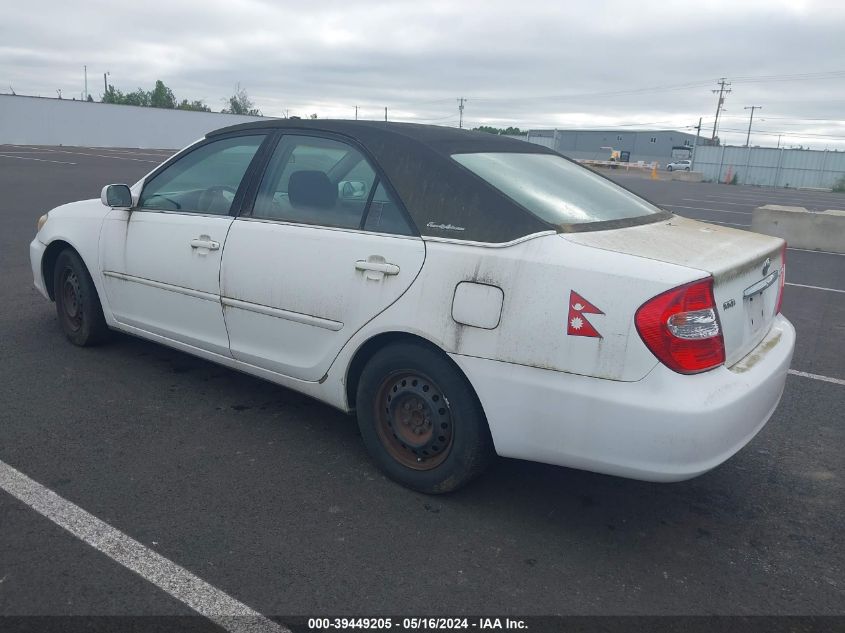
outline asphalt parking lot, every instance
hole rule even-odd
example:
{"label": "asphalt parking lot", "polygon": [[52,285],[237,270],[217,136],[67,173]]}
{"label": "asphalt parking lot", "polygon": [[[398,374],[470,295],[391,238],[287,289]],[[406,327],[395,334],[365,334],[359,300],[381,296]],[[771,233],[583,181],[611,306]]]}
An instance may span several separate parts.
{"label": "asphalt parking lot", "polygon": [[[59,332],[53,307],[33,289],[28,254],[37,216],[60,203],[98,196],[102,184],[135,181],[170,153],[164,150],[0,147],[0,297],[0,460],[257,612],[271,616],[375,615],[845,615],[845,551],[842,528],[845,500],[845,256],[790,250],[783,310],[799,331],[796,354],[781,405],[760,435],[727,463],[696,480],[675,484],[651,484],[513,460],[500,460],[484,478],[453,495],[427,498],[382,478],[364,451],[353,419],[293,392],[145,341],[121,336],[105,347],[73,348]],[[190,615],[193,610],[0,490],[0,615]],[[742,228],[750,225],[751,209],[763,203],[796,204],[816,209],[845,208],[844,194],[768,190],[752,187],[642,180],[619,175],[620,182],[678,214]]]}

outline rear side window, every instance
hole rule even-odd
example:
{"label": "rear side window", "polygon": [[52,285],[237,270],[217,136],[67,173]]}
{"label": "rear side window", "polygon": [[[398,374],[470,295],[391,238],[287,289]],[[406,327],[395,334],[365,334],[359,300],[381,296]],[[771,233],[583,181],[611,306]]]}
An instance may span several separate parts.
{"label": "rear side window", "polygon": [[453,159],[483,179],[526,209],[540,218],[555,225],[568,225],[628,219],[663,213],[660,209],[593,172],[559,156],[550,154],[496,153],[452,154]]}
{"label": "rear side window", "polygon": [[366,216],[364,229],[375,232],[405,235],[413,235],[414,231],[397,205],[380,182],[375,191]]}

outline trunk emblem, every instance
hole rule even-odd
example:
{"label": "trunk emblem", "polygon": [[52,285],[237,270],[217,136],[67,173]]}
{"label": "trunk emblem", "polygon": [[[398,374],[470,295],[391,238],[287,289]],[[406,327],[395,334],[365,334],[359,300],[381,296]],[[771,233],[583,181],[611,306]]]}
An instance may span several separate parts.
{"label": "trunk emblem", "polygon": [[735,306],[736,304],[735,299],[731,299],[723,303],[723,309],[726,310],[731,308]]}
{"label": "trunk emblem", "polygon": [[570,294],[567,328],[567,335],[600,338],[604,338],[583,315],[587,314],[599,314],[601,315],[606,314],[573,290]]}
{"label": "trunk emblem", "polygon": [[765,276],[768,274],[771,265],[771,261],[770,258],[766,258],[766,259],[763,265],[762,271],[762,275]]}

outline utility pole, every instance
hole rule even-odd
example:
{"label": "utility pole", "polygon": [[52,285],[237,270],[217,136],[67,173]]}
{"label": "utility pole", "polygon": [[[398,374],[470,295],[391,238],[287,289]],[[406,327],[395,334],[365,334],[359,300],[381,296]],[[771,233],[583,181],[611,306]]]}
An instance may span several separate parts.
{"label": "utility pole", "polygon": [[385,122],[389,121],[388,120],[388,108],[386,105],[384,109],[385,113]]}
{"label": "utility pole", "polygon": [[108,91],[107,78],[107,73],[103,73],[104,83],[104,95],[109,92]]}
{"label": "utility pole", "polygon": [[761,109],[763,106],[747,106],[743,109],[749,110],[750,109],[751,111],[749,123],[747,136],[746,143],[746,147],[750,147],[750,136],[751,128],[753,120],[754,112],[757,109]]}
{"label": "utility pole", "polygon": [[691,171],[694,171],[695,163],[696,150],[698,141],[700,134],[702,123],[702,117],[700,117],[698,124],[696,127],[697,133],[694,142],[692,152],[692,158],[690,168]]}
{"label": "utility pole", "polygon": [[780,133],[778,136],[777,148],[780,148],[780,144],[782,135]]}
{"label": "utility pole", "polygon": [[466,99],[462,97],[458,99],[459,119],[459,128],[462,128],[463,116],[464,104],[466,100]]}
{"label": "utility pole", "polygon": [[359,106],[356,105],[354,106],[355,110],[355,120],[358,120],[358,114]]}
{"label": "utility pole", "polygon": [[719,95],[711,140],[715,141],[718,122],[720,114],[723,108],[724,100],[726,95],[731,92],[731,89],[727,87],[731,85],[731,83],[726,81],[726,78],[722,77],[716,82],[720,86],[719,90],[712,90],[711,93],[718,93]]}
{"label": "utility pole", "polygon": [[87,74],[87,65],[84,65],[84,90],[83,101],[86,101],[88,96]]}

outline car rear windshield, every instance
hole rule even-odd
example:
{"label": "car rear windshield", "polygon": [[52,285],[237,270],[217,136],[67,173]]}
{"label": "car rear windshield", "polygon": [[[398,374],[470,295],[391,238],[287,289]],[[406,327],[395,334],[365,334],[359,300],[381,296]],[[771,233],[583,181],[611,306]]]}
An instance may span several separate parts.
{"label": "car rear windshield", "polygon": [[480,177],[529,211],[546,221],[556,225],[571,225],[633,219],[665,212],[612,182],[575,163],[555,154],[521,153],[467,153],[451,155],[454,160]]}

